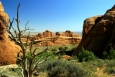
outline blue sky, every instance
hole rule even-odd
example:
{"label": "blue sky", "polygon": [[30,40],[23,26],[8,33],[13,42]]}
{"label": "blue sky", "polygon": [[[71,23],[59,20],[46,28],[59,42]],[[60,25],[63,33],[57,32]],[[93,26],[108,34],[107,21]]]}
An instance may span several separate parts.
{"label": "blue sky", "polygon": [[[19,2],[21,3],[20,8],[19,16],[20,21],[20,25],[21,29],[23,29],[27,21],[30,21],[28,25],[30,28],[35,29],[36,32],[42,32],[46,30],[55,31],[53,32],[60,31],[64,31],[69,30],[79,32],[83,31],[82,30],[84,18],[85,20],[86,18],[98,15],[102,15],[105,14],[106,10],[110,9],[115,3],[115,0],[1,0],[2,3],[4,7],[6,13],[9,15],[10,19],[16,18],[16,9]],[[15,22],[13,25],[14,26],[16,26]]]}

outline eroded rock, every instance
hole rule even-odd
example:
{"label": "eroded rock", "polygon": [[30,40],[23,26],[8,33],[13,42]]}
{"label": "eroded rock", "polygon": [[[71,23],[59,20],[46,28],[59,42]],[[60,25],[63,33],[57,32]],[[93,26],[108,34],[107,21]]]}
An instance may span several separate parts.
{"label": "eroded rock", "polygon": [[[111,9],[107,10],[105,14],[102,16],[98,16],[89,18],[84,21],[83,30],[82,35],[83,33],[83,37],[81,41],[76,50],[77,51],[74,51],[73,55],[77,55],[79,51],[80,51],[83,46],[84,48],[84,49],[94,52],[94,54],[98,56],[98,57],[102,57],[102,56],[103,51],[109,51],[112,46],[115,50],[115,7],[114,5]],[[88,23],[86,22],[89,21]]]}
{"label": "eroded rock", "polygon": [[16,45],[12,42],[10,41],[8,37],[7,28],[9,21],[9,17],[8,16],[4,11],[4,9],[1,2],[0,3],[0,65],[15,64],[16,62],[17,52],[19,52],[20,48],[20,47]]}

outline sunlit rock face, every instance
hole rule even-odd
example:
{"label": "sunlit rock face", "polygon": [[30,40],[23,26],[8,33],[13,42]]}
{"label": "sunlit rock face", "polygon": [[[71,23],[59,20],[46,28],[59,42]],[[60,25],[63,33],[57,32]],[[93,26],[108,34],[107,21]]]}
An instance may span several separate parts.
{"label": "sunlit rock face", "polygon": [[47,29],[44,33],[43,31],[43,37],[53,37],[53,33],[48,30]]}
{"label": "sunlit rock face", "polygon": [[81,49],[83,47],[87,50],[94,52],[94,54],[100,57],[102,57],[103,50],[104,51],[109,51],[112,46],[115,50],[115,7],[114,5],[111,9],[107,10],[105,14],[102,16],[96,16],[88,18],[84,20],[83,30],[82,35],[83,33],[82,39],[76,50],[73,54],[73,55],[77,55],[78,53]]}
{"label": "sunlit rock face", "polygon": [[81,36],[70,31],[71,30],[66,30],[65,32],[59,33],[61,32],[56,32],[55,34],[52,32],[48,30],[46,30],[46,31],[42,33],[38,33],[35,37],[29,39],[31,40],[35,39],[33,40],[37,41],[38,45],[40,43],[41,46],[46,46],[48,43],[48,46],[54,46],[61,45],[74,44],[79,44],[79,43],[81,40]]}
{"label": "sunlit rock face", "polygon": [[7,28],[9,21],[9,17],[8,16],[4,11],[4,9],[1,2],[0,3],[0,65],[4,65],[17,63],[16,62],[16,61],[17,52],[19,52],[20,48],[12,42],[10,40],[8,37]]}

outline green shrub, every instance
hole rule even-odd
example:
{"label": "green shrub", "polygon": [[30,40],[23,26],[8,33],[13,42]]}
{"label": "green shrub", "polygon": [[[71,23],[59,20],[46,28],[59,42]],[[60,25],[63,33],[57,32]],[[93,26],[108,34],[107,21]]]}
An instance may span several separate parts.
{"label": "green shrub", "polygon": [[105,60],[106,64],[106,67],[104,71],[105,72],[109,74],[113,74],[114,73],[115,75],[115,59],[111,59],[113,60]]}
{"label": "green shrub", "polygon": [[58,50],[56,47],[50,50],[53,51],[57,52]]}
{"label": "green shrub", "polygon": [[66,51],[69,49],[68,46],[65,46],[64,49]]}
{"label": "green shrub", "polygon": [[106,67],[104,71],[105,73],[112,74],[114,73],[115,75],[115,68],[110,67]]}
{"label": "green shrub", "polygon": [[108,54],[105,50],[103,53],[103,59],[107,59],[108,55]]}
{"label": "green shrub", "polygon": [[66,59],[70,61],[73,60],[78,62],[78,60],[77,56],[73,56],[73,55],[68,59]]}
{"label": "green shrub", "polygon": [[96,58],[93,52],[86,50],[82,47],[81,51],[78,53],[78,60],[81,62],[86,61],[95,60]]}
{"label": "green shrub", "polygon": [[69,49],[68,46],[60,46],[58,49],[61,51],[67,51]]}
{"label": "green shrub", "polygon": [[61,46],[57,49],[60,51],[56,54],[61,55],[65,55],[69,48],[67,47],[69,46]]}
{"label": "green shrub", "polygon": [[62,46],[61,45],[58,49],[61,51],[63,51],[64,50]]}
{"label": "green shrub", "polygon": [[103,58],[106,59],[115,59],[115,50],[111,47],[108,53],[105,51],[103,53]]}
{"label": "green shrub", "polygon": [[40,71],[44,72],[42,71],[46,72],[47,70],[48,74],[48,77],[90,77],[91,74],[87,71],[83,69],[85,68],[81,68],[83,67],[79,65],[79,64],[67,61],[68,60],[57,59],[55,60],[51,60],[44,62],[42,65],[38,66],[40,67]]}
{"label": "green shrub", "polygon": [[107,68],[108,67],[115,67],[115,59],[111,59],[113,60],[105,60]]}
{"label": "green shrub", "polygon": [[[47,55],[49,59],[55,59],[55,54],[54,53],[49,51],[46,51],[41,54],[35,57],[34,62],[35,64],[37,61],[41,61],[46,58],[47,58]],[[28,64],[31,58],[31,56],[30,52],[27,52],[26,54],[27,60],[27,62]],[[16,60],[18,61],[16,61],[18,65],[21,65],[21,63],[19,59]],[[22,56],[19,57],[22,58]]]}

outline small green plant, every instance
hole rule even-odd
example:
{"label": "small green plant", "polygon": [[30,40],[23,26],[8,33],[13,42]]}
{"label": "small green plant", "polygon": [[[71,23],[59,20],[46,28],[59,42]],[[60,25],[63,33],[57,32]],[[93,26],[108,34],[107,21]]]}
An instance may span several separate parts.
{"label": "small green plant", "polygon": [[53,51],[57,52],[58,50],[56,47],[50,50],[52,51],[55,52]]}
{"label": "small green plant", "polygon": [[105,50],[103,53],[103,59],[107,59],[108,55],[108,54]]}
{"label": "small green plant", "polygon": [[67,51],[69,49],[68,46],[60,46],[58,49],[61,51]]}
{"label": "small green plant", "polygon": [[115,59],[115,50],[111,47],[108,53],[105,51],[103,53],[103,58],[106,59]]}
{"label": "small green plant", "polygon": [[62,46],[61,45],[58,49],[61,51],[63,51],[64,50]]}
{"label": "small green plant", "polygon": [[65,46],[64,49],[66,51],[69,49],[68,46]]}
{"label": "small green plant", "polygon": [[81,62],[86,61],[95,60],[96,58],[93,52],[86,50],[82,47],[82,48],[77,57],[79,58],[77,59]]}
{"label": "small green plant", "polygon": [[78,60],[77,56],[72,56],[68,59],[66,60],[70,61],[74,61],[78,62]]}
{"label": "small green plant", "polygon": [[115,59],[111,59],[113,60],[105,60],[106,64],[106,67],[104,71],[105,72],[109,74],[115,74]]}

